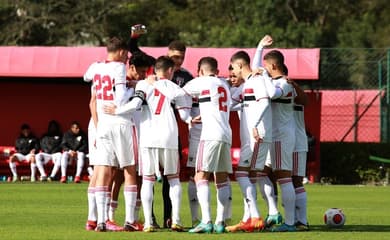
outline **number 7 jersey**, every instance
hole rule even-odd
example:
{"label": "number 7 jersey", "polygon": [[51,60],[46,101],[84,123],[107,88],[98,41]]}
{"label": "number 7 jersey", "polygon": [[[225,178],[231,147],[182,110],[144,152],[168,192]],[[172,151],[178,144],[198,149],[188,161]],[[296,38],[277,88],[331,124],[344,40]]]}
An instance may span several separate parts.
{"label": "number 7 jersey", "polygon": [[231,144],[232,136],[229,120],[231,100],[230,90],[225,81],[213,76],[202,76],[194,79],[190,81],[183,87],[184,91],[193,97],[197,97],[199,100],[199,106],[202,123],[202,130],[200,140],[215,141],[222,141]]}

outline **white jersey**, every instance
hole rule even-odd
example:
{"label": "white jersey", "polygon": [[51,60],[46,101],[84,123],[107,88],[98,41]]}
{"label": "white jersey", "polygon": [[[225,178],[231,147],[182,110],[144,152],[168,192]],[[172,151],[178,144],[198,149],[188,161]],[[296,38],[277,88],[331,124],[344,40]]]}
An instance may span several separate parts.
{"label": "white jersey", "polygon": [[270,97],[265,86],[265,80],[263,76],[259,75],[249,76],[243,85],[242,95],[243,97],[243,106],[241,114],[240,125],[240,134],[241,144],[247,142],[254,141],[253,134],[253,129],[257,128],[259,136],[263,139],[264,142],[272,142],[272,112],[271,108]]}
{"label": "white jersey", "polygon": [[[200,123],[198,124],[189,124],[189,139],[196,141],[199,141],[200,139],[202,128],[202,124]],[[192,97],[192,105],[190,113],[190,115],[192,118],[196,117],[200,115],[199,103],[198,98],[194,97],[193,99]]]}
{"label": "white jersey", "polygon": [[295,147],[294,152],[307,152],[308,150],[308,142],[305,125],[304,116],[304,107],[303,105],[295,104],[294,107],[295,128],[295,136],[296,138],[295,143]]}
{"label": "white jersey", "polygon": [[97,62],[92,64],[88,69],[84,76],[84,80],[87,81],[92,79],[93,83],[93,88],[96,95],[96,109],[98,117],[98,130],[100,125],[112,125],[122,123],[128,123],[132,124],[131,116],[130,114],[114,115],[107,114],[103,112],[103,105],[113,104],[119,107],[123,105],[128,101],[132,91],[128,91],[126,87],[126,65],[120,62],[106,62]]}
{"label": "white jersey", "polygon": [[286,137],[290,137],[295,135],[295,131],[294,114],[293,108],[294,90],[291,84],[289,84],[285,78],[282,77],[272,80],[273,85],[277,88],[281,89],[283,94],[280,98],[274,99],[271,102],[273,123],[272,130],[273,128],[272,136],[274,140],[280,140]]}
{"label": "white jersey", "polygon": [[140,146],[143,147],[155,148],[178,149],[178,128],[174,112],[171,105],[174,101],[176,108],[187,107],[189,108],[184,91],[176,84],[169,80],[165,79],[160,79],[151,85],[144,80],[139,81],[136,86],[136,91],[140,91],[144,92],[146,96],[145,101],[146,104],[142,105],[140,123]]}
{"label": "white jersey", "polygon": [[229,120],[231,97],[228,85],[225,81],[213,76],[204,76],[193,79],[183,87],[186,92],[193,97],[197,97],[199,100],[199,104],[202,126],[201,140],[212,141],[222,141],[231,144],[232,136]]}

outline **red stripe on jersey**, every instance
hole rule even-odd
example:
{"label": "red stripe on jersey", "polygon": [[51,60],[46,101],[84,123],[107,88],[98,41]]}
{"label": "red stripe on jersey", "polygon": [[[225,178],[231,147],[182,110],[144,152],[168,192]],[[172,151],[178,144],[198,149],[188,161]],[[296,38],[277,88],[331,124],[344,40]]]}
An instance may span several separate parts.
{"label": "red stripe on jersey", "polygon": [[255,101],[260,101],[262,99],[269,99],[269,97],[262,97],[258,99]]}
{"label": "red stripe on jersey", "polygon": [[251,88],[247,88],[249,89],[244,89],[244,93],[248,93],[249,94],[254,93],[254,90]]}
{"label": "red stripe on jersey", "polygon": [[210,90],[202,90],[201,93],[201,95],[209,95],[210,94]]}
{"label": "red stripe on jersey", "polygon": [[286,97],[292,97],[293,95],[293,93],[291,92],[289,92]]}
{"label": "red stripe on jersey", "polygon": [[256,142],[254,146],[253,153],[251,158],[250,169],[253,170],[255,169],[257,159],[259,150],[260,144],[259,142]]}
{"label": "red stripe on jersey", "polygon": [[192,100],[192,102],[197,103],[198,103],[198,98],[197,97],[193,97]]}

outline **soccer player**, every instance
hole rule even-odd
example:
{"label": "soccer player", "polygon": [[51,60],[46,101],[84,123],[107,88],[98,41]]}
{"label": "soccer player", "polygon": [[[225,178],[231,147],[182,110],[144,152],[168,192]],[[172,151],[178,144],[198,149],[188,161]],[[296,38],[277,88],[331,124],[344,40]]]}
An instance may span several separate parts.
{"label": "soccer player", "polygon": [[[197,226],[189,230],[190,233],[210,233],[214,230],[217,234],[225,232],[225,209],[229,202],[230,192],[228,174],[232,172],[232,166],[230,154],[231,140],[232,135],[229,123],[229,119],[231,99],[229,88],[225,80],[217,78],[218,71],[217,60],[211,57],[204,57],[198,63],[199,77],[192,80],[184,86],[184,90],[193,97],[197,97],[199,102],[200,114],[202,122],[202,130],[197,154],[195,179],[197,190],[197,194],[202,214],[202,220]],[[210,174],[214,174],[217,191],[217,212],[214,227],[211,220],[210,201],[210,193],[208,181]]]}
{"label": "soccer player", "polygon": [[128,53],[126,44],[120,39],[114,37],[109,40],[107,46],[107,58],[105,62],[100,62],[92,64],[85,74],[85,78],[89,79],[93,79],[94,89],[96,96],[96,114],[97,118],[96,141],[96,148],[97,146],[95,167],[96,179],[95,196],[97,208],[97,226],[95,230],[100,232],[107,231],[106,224],[107,218],[107,200],[106,196],[109,191],[109,186],[112,176],[112,167],[118,167],[124,168],[125,184],[124,190],[125,202],[125,228],[134,222],[134,211],[137,193],[136,176],[137,142],[135,132],[136,130],[130,114],[125,114],[117,116],[112,116],[104,112],[103,106],[107,104],[114,104],[119,107],[125,104],[129,100],[129,95],[126,86],[126,67],[124,63],[126,62]]}
{"label": "soccer player", "polygon": [[292,159],[295,142],[295,126],[293,112],[294,114],[293,108],[294,90],[291,84],[288,83],[284,76],[284,57],[280,51],[276,50],[272,50],[265,55],[263,59],[264,66],[268,73],[272,78],[272,82],[276,89],[282,90],[282,96],[276,99],[272,99],[272,105],[271,103],[273,121],[272,132],[273,142],[271,150],[271,155],[272,167],[280,187],[282,194],[282,204],[285,211],[285,221],[282,225],[274,227],[270,230],[277,232],[290,231],[295,231],[296,229],[294,225],[295,221],[295,192],[291,177],[292,171]]}
{"label": "soccer player", "polygon": [[289,81],[293,86],[296,93],[296,96],[294,100],[294,107],[295,129],[295,146],[293,154],[293,161],[292,178],[296,196],[295,205],[295,220],[296,218],[295,226],[298,231],[309,231],[309,226],[307,220],[307,195],[305,189],[303,185],[303,179],[306,174],[306,164],[308,148],[308,140],[306,132],[304,117],[304,106],[308,103],[307,97],[305,93],[299,86],[295,81]]}
{"label": "soccer player", "polygon": [[30,180],[35,183],[36,179],[35,177],[36,169],[36,154],[39,150],[39,140],[32,134],[30,126],[27,124],[23,124],[21,127],[21,131],[20,136],[16,139],[15,148],[16,152],[9,159],[9,166],[11,171],[13,175],[13,182],[17,182],[18,178],[16,166],[16,161],[28,161],[30,164],[31,172],[31,176]]}
{"label": "soccer player", "polygon": [[[173,101],[179,109],[179,113],[182,119],[190,119],[189,112],[190,106],[188,97],[181,88],[170,80],[173,75],[174,62],[169,58],[165,56],[161,56],[156,60],[155,69],[157,80],[150,78],[138,82],[136,86],[135,93],[136,98],[132,99],[129,103],[122,107],[114,109],[114,114],[120,114],[134,111],[142,105],[140,124],[140,152],[141,158],[140,169],[143,179],[141,190],[141,197],[145,220],[143,232],[153,232],[155,229],[152,224],[152,219],[151,208],[153,200],[153,187],[156,179],[155,174],[159,170],[160,166],[164,169],[163,174],[167,176],[170,185],[169,194],[172,205],[172,221],[171,230],[176,231],[183,231],[180,218],[181,191],[181,187],[179,179],[179,163],[177,137],[178,131],[174,113],[171,105]],[[106,112],[112,113],[112,107],[105,107]]]}
{"label": "soccer player", "polygon": [[36,155],[36,164],[41,176],[40,177],[40,181],[47,181],[47,176],[44,167],[49,161],[53,161],[54,164],[50,178],[54,178],[61,165],[61,153],[62,149],[61,145],[62,139],[62,133],[59,125],[57,121],[53,120],[49,122],[48,127],[47,133],[44,134],[40,141],[40,146],[42,151]]}
{"label": "soccer player", "polygon": [[79,184],[81,181],[80,177],[84,164],[84,160],[86,151],[88,146],[87,137],[84,133],[80,128],[80,124],[74,120],[71,124],[70,129],[65,133],[62,139],[61,146],[63,151],[61,158],[61,183],[66,183],[67,179],[66,178],[66,171],[68,166],[73,160],[77,160],[76,168],[76,172],[74,182]]}

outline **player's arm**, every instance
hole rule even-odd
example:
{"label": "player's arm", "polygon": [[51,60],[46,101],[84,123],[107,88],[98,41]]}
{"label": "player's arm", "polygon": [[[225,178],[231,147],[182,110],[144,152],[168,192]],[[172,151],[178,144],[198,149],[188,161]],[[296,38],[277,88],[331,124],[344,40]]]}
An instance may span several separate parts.
{"label": "player's arm", "polygon": [[262,53],[265,46],[270,46],[273,42],[273,40],[271,36],[267,35],[265,35],[259,42],[254,55],[251,68],[254,70],[262,66]]}
{"label": "player's arm", "polygon": [[269,97],[272,99],[276,99],[282,97],[284,94],[283,88],[277,87],[272,83],[272,81],[271,77],[267,76],[268,75],[263,75],[265,87]]}
{"label": "player's arm", "polygon": [[134,112],[139,109],[141,108],[142,104],[145,100],[146,96],[144,92],[140,90],[136,90],[131,100],[127,103],[119,107],[113,104],[108,105],[104,105],[103,108],[104,113],[114,115],[120,115]]}
{"label": "player's arm", "polygon": [[144,52],[139,48],[138,44],[138,40],[141,35],[146,33],[147,31],[145,26],[141,24],[136,24],[131,27],[131,31],[130,38],[128,42],[128,50],[129,50],[131,54],[133,54],[137,52]]}
{"label": "player's arm", "polygon": [[230,88],[231,96],[232,101],[231,102],[230,111],[240,111],[242,108],[242,102],[241,98],[242,94],[242,84],[240,87],[234,88]]}
{"label": "player's arm", "polygon": [[91,96],[89,105],[91,116],[92,119],[94,124],[95,128],[97,127],[98,119],[96,108],[96,94],[94,90],[94,88],[91,92]]}
{"label": "player's arm", "polygon": [[257,142],[261,142],[262,140],[259,135],[258,132],[258,127],[263,118],[264,115],[268,108],[270,107],[269,98],[261,98],[256,100],[258,101],[256,102],[258,117],[255,122],[254,126],[252,126],[253,132],[252,131],[253,136]]}

